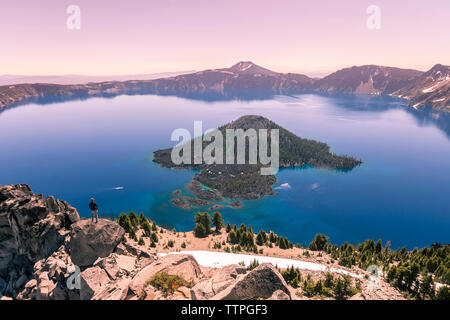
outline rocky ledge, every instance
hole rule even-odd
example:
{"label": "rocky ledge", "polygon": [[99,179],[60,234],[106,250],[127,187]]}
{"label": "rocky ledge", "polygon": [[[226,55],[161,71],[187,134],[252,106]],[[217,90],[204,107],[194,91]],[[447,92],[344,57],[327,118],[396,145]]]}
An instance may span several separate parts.
{"label": "rocky ledge", "polygon": [[39,194],[33,194],[29,186],[23,184],[12,186],[0,186],[0,295],[16,296],[32,276],[34,263],[49,256],[69,240],[70,225],[80,220],[78,212],[65,201],[55,200],[52,196],[45,198]]}

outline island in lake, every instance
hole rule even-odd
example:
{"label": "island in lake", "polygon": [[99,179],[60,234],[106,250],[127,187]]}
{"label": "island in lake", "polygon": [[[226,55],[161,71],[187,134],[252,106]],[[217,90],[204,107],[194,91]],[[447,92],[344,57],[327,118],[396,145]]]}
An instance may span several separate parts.
{"label": "island in lake", "polygon": [[[226,164],[193,164],[194,160],[189,164],[174,164],[171,158],[172,148],[154,151],[153,161],[166,168],[181,169],[193,169],[200,170],[193,178],[187,187],[195,197],[186,196],[182,194],[181,190],[177,190],[173,193],[174,197],[170,202],[176,206],[188,210],[195,206],[208,206],[212,209],[224,205],[213,203],[231,200],[228,205],[234,208],[241,208],[243,203],[238,200],[254,200],[276,193],[272,187],[277,181],[275,175],[262,175],[260,169],[265,166],[259,163],[253,164]],[[279,168],[285,168],[317,167],[343,170],[351,170],[363,162],[347,155],[336,155],[330,151],[330,146],[322,142],[301,138],[264,117],[255,115],[246,115],[217,129],[224,135],[227,129],[241,129],[245,131],[249,129],[265,129],[270,130],[279,129]],[[222,150],[226,150],[226,140],[224,139],[224,146]],[[194,145],[194,140],[191,140],[190,144]],[[270,136],[267,142],[270,146]],[[209,143],[201,142],[205,145]]]}

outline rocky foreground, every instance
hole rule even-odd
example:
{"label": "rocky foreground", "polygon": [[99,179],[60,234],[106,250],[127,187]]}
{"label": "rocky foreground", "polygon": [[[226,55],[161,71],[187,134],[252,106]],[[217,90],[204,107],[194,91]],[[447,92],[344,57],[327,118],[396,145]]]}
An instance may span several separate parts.
{"label": "rocky foreground", "polygon": [[[82,220],[75,209],[65,202],[33,193],[27,185],[0,186],[0,299],[51,300],[132,300],[143,299],[147,300],[168,299],[225,299],[266,299],[285,300],[305,298],[286,282],[278,269],[271,264],[265,263],[250,269],[240,265],[229,265],[223,268],[208,268],[199,265],[193,256],[185,254],[172,254],[161,256],[130,240],[125,240],[125,230],[115,222],[101,218],[97,223],[93,223],[88,219]],[[366,278],[351,280],[362,288],[352,299],[402,299],[401,294],[383,281],[378,289],[372,290]],[[321,274],[312,274],[317,278]]]}

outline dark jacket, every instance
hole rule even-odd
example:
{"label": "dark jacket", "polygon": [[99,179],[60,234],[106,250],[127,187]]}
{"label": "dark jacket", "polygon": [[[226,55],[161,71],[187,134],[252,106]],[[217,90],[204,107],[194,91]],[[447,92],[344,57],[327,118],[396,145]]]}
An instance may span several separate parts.
{"label": "dark jacket", "polygon": [[90,202],[89,205],[90,210],[93,211],[98,210],[98,207],[96,203],[94,202]]}

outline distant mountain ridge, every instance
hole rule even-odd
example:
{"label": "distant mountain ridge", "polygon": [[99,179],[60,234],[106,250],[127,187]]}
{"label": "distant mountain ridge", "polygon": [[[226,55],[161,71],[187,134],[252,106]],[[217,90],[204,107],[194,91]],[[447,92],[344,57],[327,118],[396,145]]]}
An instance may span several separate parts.
{"label": "distant mountain ridge", "polygon": [[392,93],[393,96],[404,98],[410,101],[410,105],[415,108],[419,108],[424,105],[432,105],[435,109],[439,109],[449,111],[450,105],[450,66],[446,66],[438,64],[428,71],[413,79],[405,86]]}
{"label": "distant mountain ridge", "polygon": [[321,79],[314,79],[302,74],[292,73],[278,73],[257,65],[249,61],[242,61],[228,68],[212,69],[169,77],[149,80],[112,81],[74,85],[40,84],[23,84],[4,86],[0,86],[0,109],[16,104],[32,101],[59,100],[82,98],[87,98],[95,96],[114,96],[124,94],[144,94],[173,95],[185,97],[199,97],[211,99],[234,99],[242,97],[260,97],[278,94],[296,94],[310,92],[358,94],[389,95],[406,99],[409,106],[419,109],[429,107],[438,110],[450,112],[450,67],[438,64],[426,72],[410,69],[405,69],[372,65],[354,66],[337,71]]}
{"label": "distant mountain ridge", "polygon": [[405,86],[411,81],[422,74],[424,72],[410,69],[404,69],[371,65],[364,66],[355,66],[343,69],[329,75],[315,82],[315,89],[319,91],[331,93],[346,93],[369,94],[388,94]]}
{"label": "distant mountain ridge", "polygon": [[85,84],[91,82],[121,81],[136,80],[150,80],[181,75],[195,72],[196,71],[188,70],[190,71],[169,72],[146,74],[122,75],[99,76],[91,75],[67,74],[69,75],[38,75],[34,76],[18,75],[0,75],[0,86],[7,85],[12,85],[30,83],[43,83],[67,85],[80,84]]}

